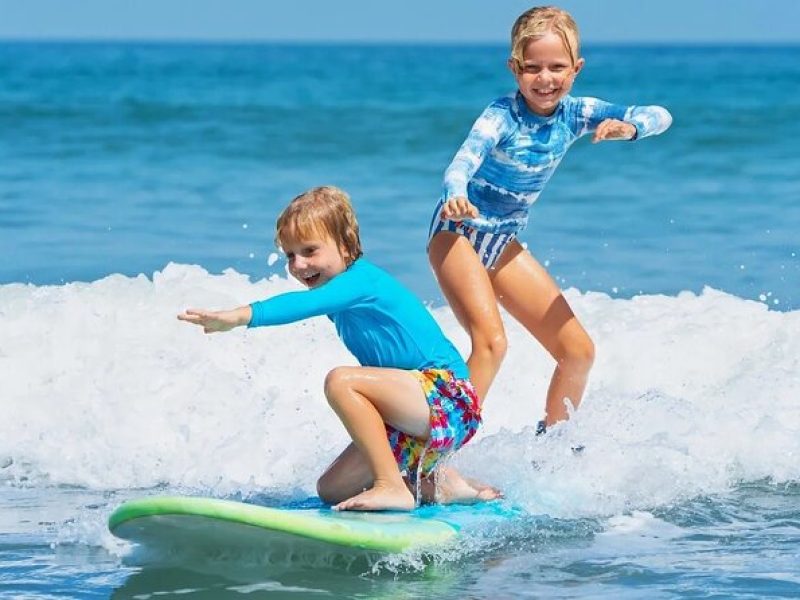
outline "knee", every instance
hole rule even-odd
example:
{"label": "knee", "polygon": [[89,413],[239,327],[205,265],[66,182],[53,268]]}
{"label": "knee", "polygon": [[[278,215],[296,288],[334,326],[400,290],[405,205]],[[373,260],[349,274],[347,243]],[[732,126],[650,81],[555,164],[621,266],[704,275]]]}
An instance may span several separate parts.
{"label": "knee", "polygon": [[349,379],[350,368],[346,367],[336,367],[327,374],[324,383],[324,393],[330,404],[336,403],[337,399],[342,397],[342,392],[346,391],[350,386]]}
{"label": "knee", "polygon": [[505,358],[507,351],[508,343],[505,331],[501,330],[493,334],[493,336],[489,338],[488,343],[489,350],[493,358],[499,363]]}
{"label": "knee", "polygon": [[502,327],[486,331],[477,332],[472,338],[473,344],[473,351],[477,351],[490,356],[493,362],[500,363],[504,358],[506,354],[508,345],[506,334]]}
{"label": "knee", "polygon": [[559,363],[583,370],[588,371],[593,365],[595,358],[595,346],[592,340],[587,336],[583,336],[580,338],[572,341],[564,347],[562,355],[559,359]]}

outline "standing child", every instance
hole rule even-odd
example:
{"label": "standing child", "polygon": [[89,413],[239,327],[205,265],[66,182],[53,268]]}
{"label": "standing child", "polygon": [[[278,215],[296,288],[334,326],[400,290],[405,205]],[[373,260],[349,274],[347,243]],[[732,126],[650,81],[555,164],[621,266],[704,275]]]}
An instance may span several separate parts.
{"label": "standing child", "polygon": [[608,140],[635,140],[664,132],[671,124],[670,112],[659,106],[623,106],[588,97],[573,97],[568,94],[585,61],[579,57],[579,38],[576,24],[568,13],[555,7],[536,7],[521,14],[512,27],[511,56],[507,64],[516,79],[518,90],[491,103],[478,118],[445,174],[443,195],[435,209],[429,232],[428,253],[438,281],[455,314],[471,337],[472,351],[468,361],[472,380],[480,398],[484,398],[506,352],[506,338],[497,303],[531,333],[557,362],[546,397],[545,418],[538,431],[568,417],[567,401],[575,408],[580,403],[594,358],[594,345],[550,275],[516,238],[526,225],[530,206],[535,201],[572,143],[593,131],[593,142]]}
{"label": "standing child", "polygon": [[320,478],[317,485],[320,497],[340,510],[410,510],[416,503],[406,481],[415,482],[420,475],[423,497],[448,503],[492,499],[500,494],[492,488],[464,480],[454,469],[447,468],[437,482],[432,476],[439,460],[464,444],[474,435],[481,421],[480,406],[468,377],[467,365],[420,301],[391,276],[363,258],[357,222],[347,195],[335,187],[317,187],[295,198],[281,214],[276,225],[276,241],[285,253],[290,274],[310,290],[287,293],[227,311],[188,310],[177,318],[203,327],[206,333],[227,331],[238,326],[254,327],[284,324],[326,314],[332,320],[341,339],[362,366],[334,368],[325,378],[325,395],[353,440]]}

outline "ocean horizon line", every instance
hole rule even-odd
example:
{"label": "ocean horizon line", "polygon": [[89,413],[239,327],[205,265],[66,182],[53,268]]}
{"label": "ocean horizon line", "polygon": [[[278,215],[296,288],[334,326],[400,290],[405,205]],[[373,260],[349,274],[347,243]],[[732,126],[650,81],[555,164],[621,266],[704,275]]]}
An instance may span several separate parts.
{"label": "ocean horizon line", "polygon": [[[132,38],[92,37],[0,37],[0,46],[27,45],[87,45],[152,46],[243,46],[320,47],[429,47],[438,48],[442,47],[505,48],[509,44],[505,41],[475,40],[410,40],[398,39],[380,40],[376,39],[326,40],[241,38],[194,38],[166,37]],[[705,49],[735,49],[758,48],[775,49],[800,48],[800,42],[792,40],[656,40],[638,41],[634,40],[614,41],[586,41],[581,44],[584,49],[623,48],[646,48]]]}

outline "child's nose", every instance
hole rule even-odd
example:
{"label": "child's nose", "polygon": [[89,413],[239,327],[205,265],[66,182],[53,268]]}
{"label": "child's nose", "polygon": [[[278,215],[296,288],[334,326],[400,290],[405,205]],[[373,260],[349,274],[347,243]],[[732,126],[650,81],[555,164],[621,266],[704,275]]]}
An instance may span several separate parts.
{"label": "child's nose", "polygon": [[295,269],[303,269],[305,268],[307,264],[307,260],[305,258],[301,257],[295,257],[294,261],[294,265]]}

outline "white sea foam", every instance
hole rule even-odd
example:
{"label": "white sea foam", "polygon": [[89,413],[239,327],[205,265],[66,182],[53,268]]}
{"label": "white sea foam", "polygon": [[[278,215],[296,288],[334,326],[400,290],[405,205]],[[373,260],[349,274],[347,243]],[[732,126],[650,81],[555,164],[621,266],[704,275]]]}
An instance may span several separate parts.
{"label": "white sea foam", "polygon": [[[0,373],[3,417],[0,421],[0,479],[14,485],[66,484],[98,490],[145,488],[163,484],[171,488],[197,488],[219,495],[259,492],[294,497],[313,495],[315,479],[349,440],[324,398],[321,384],[329,368],[354,363],[325,317],[287,326],[204,336],[199,328],[178,321],[175,314],[188,307],[226,308],[300,287],[279,276],[255,282],[233,271],[211,276],[201,267],[171,264],[151,278],[112,276],[95,282],[41,287],[17,284],[0,286]],[[536,513],[567,517],[611,515],[728,489],[736,481],[769,478],[778,481],[800,480],[800,312],[771,312],[765,305],[706,288],[702,293],[613,299],[603,294],[568,291],[566,296],[595,341],[599,352],[585,402],[573,420],[537,438],[531,429],[541,412],[553,360],[517,325],[509,322],[510,352],[485,406],[485,427],[454,461],[465,471],[502,487],[510,500]],[[469,343],[448,307],[434,309],[435,317],[464,353]],[[569,450],[575,443],[587,446],[579,456]]]}

